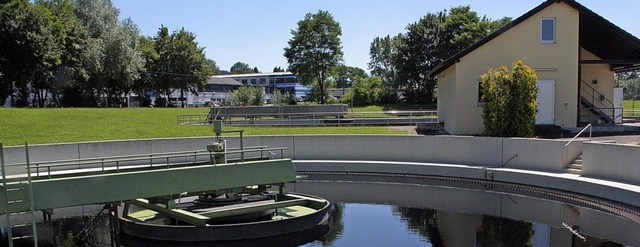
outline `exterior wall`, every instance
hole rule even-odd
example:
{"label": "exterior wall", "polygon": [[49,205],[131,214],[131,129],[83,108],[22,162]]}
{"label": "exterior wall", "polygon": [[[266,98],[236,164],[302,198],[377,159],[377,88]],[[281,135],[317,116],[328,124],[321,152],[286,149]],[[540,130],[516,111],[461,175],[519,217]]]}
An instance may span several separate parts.
{"label": "exterior wall", "polygon": [[438,95],[437,99],[438,111],[437,115],[438,117],[438,122],[444,123],[444,128],[451,133],[455,130],[456,122],[455,114],[456,112],[455,102],[456,96],[456,65],[454,64],[442,73],[442,74],[438,80]]}
{"label": "exterior wall", "polygon": [[583,147],[583,170],[582,174],[586,176],[617,180],[624,182],[640,183],[640,167],[637,160],[640,160],[640,146],[634,145],[621,145],[601,143],[584,142]]}
{"label": "exterior wall", "polygon": [[[577,119],[578,48],[579,22],[579,12],[564,3],[553,4],[495,38],[462,58],[456,65],[455,70],[446,70],[440,76],[448,77],[455,72],[456,86],[456,91],[453,105],[455,114],[455,129],[447,129],[453,134],[479,134],[483,132],[484,128],[482,121],[482,108],[478,102],[477,82],[483,74],[492,68],[497,68],[501,66],[510,66],[515,60],[521,60],[538,71],[538,80],[556,80],[555,97],[555,124],[564,127],[576,127]],[[556,44],[542,44],[540,40],[540,20],[547,17],[556,17]]]}

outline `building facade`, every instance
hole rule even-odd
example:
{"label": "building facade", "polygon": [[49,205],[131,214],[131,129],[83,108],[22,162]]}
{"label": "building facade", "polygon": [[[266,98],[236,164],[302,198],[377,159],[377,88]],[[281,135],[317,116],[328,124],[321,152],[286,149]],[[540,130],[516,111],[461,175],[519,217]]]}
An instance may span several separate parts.
{"label": "building facade", "polygon": [[621,96],[619,108],[615,103],[614,72],[636,69],[640,63],[640,40],[573,0],[548,0],[487,37],[438,65],[430,74],[438,77],[438,119],[450,134],[480,135],[484,130],[480,97],[480,86],[481,76],[489,70],[503,66],[510,66],[514,61],[521,60],[536,71],[538,78],[538,112],[536,124],[560,126],[567,129],[576,128],[590,123],[602,125],[615,124],[621,111]]}

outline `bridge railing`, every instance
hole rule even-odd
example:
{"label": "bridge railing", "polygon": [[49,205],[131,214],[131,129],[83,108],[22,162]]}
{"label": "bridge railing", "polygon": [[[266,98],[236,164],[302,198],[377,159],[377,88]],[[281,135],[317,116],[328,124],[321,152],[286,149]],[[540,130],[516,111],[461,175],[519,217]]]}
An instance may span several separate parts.
{"label": "bridge railing", "polygon": [[[246,147],[242,150],[238,148],[228,148],[226,152],[219,152],[211,153],[206,150],[200,150],[143,154],[102,157],[62,160],[42,161],[26,163],[21,163],[5,164],[6,167],[21,167],[25,169],[25,173],[12,176],[17,178],[31,174],[36,179],[50,178],[75,173],[92,174],[110,172],[119,172],[123,170],[148,169],[158,169],[208,164],[215,165],[218,164],[211,163],[213,154],[224,154],[231,163],[243,162],[247,160],[276,159],[278,158],[283,159],[286,147],[274,148],[269,148],[266,146],[255,146],[253,147]],[[276,155],[279,150],[279,157]]]}

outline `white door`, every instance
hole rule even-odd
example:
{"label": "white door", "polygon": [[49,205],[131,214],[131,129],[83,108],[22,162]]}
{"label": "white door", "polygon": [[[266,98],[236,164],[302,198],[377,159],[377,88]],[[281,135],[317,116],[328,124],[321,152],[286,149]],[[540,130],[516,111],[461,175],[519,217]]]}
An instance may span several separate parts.
{"label": "white door", "polygon": [[538,83],[537,106],[538,110],[536,120],[536,124],[555,124],[555,80],[539,80]]}
{"label": "white door", "polygon": [[614,88],[614,95],[613,99],[614,109],[615,123],[617,124],[621,124],[623,119],[622,120],[623,106],[623,88]]}

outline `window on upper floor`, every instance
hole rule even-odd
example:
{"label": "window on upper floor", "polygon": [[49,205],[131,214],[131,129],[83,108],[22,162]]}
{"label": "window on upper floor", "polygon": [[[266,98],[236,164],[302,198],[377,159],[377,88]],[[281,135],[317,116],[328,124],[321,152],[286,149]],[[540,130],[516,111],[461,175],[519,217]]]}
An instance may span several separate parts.
{"label": "window on upper floor", "polygon": [[546,44],[552,44],[556,43],[556,19],[554,18],[542,18],[540,23],[541,29],[540,35],[541,41],[541,43]]}

